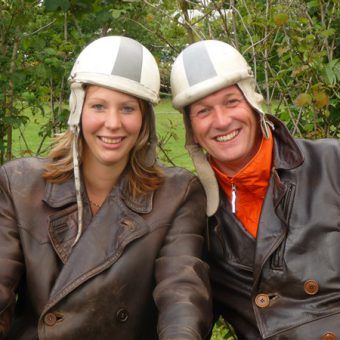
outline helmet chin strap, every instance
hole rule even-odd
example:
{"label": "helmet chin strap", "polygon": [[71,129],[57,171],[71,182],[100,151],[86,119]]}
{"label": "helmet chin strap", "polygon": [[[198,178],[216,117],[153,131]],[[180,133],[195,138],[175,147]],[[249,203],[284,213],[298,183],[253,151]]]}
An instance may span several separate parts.
{"label": "helmet chin strap", "polygon": [[260,114],[260,127],[262,134],[265,137],[263,138],[269,139],[270,135],[269,127],[270,128],[273,130],[274,130],[274,124],[267,119],[266,118],[264,114]]}
{"label": "helmet chin strap", "polygon": [[74,173],[75,181],[76,196],[78,211],[78,228],[76,237],[72,245],[72,247],[77,243],[82,233],[83,225],[83,204],[81,194],[80,168],[79,167],[79,150],[78,146],[79,134],[80,131],[79,126],[72,126],[74,135],[72,146],[73,158]]}
{"label": "helmet chin strap", "polygon": [[81,83],[74,83],[71,85],[70,106],[70,114],[68,122],[69,128],[73,132],[74,136],[72,144],[72,150],[74,173],[75,186],[76,192],[76,196],[78,211],[78,227],[77,234],[75,240],[72,245],[72,247],[77,243],[82,233],[83,227],[83,204],[81,194],[81,182],[80,177],[79,156],[79,149],[78,145],[80,132],[80,119],[83,105],[85,97],[85,91]]}

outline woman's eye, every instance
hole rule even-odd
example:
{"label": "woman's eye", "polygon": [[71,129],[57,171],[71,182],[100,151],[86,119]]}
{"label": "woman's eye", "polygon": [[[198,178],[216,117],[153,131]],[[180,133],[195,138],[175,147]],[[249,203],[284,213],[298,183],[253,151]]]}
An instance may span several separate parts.
{"label": "woman's eye", "polygon": [[94,104],[91,106],[94,110],[99,111],[100,111],[104,110],[104,106],[101,104]]}
{"label": "woman's eye", "polygon": [[123,112],[126,113],[131,113],[131,112],[135,111],[135,107],[131,106],[124,106],[122,109]]}

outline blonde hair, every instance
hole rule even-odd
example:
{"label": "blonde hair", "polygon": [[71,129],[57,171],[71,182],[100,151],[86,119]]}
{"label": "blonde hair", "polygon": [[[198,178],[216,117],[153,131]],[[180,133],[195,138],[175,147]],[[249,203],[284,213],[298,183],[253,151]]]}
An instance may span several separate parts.
{"label": "blonde hair", "polygon": [[[146,162],[149,145],[153,115],[151,105],[144,100],[138,99],[139,104],[143,117],[141,129],[135,145],[131,150],[128,164],[126,169],[128,178],[128,189],[130,194],[134,197],[156,190],[162,183],[164,175],[162,170],[156,163],[150,166]],[[74,173],[73,166],[73,161],[72,144],[75,136],[70,129],[59,135],[56,136],[52,144],[52,148],[48,156],[50,160],[45,166],[45,170],[43,178],[52,183],[62,183],[73,177]],[[82,147],[84,140],[80,132],[78,146],[81,165],[82,153]]]}

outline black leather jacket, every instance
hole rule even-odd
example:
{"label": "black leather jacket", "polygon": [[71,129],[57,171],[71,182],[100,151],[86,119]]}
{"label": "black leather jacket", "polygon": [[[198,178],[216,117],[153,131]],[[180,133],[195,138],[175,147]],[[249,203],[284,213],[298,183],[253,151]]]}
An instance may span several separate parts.
{"label": "black leather jacket", "polygon": [[340,338],[340,141],[333,139],[313,141],[293,139],[283,124],[272,116],[270,120],[275,124],[274,137],[274,151],[273,168],[260,219],[257,240],[253,238],[231,212],[230,205],[221,191],[220,206],[216,214],[209,219],[208,236],[208,259],[211,269],[211,278],[216,316],[221,315],[234,326],[239,339],[335,340]]}
{"label": "black leather jacket", "polygon": [[74,183],[73,178],[61,184],[46,183],[41,177],[43,160],[35,158],[13,160],[0,168],[0,339],[28,340],[43,339],[99,339],[138,340],[165,339],[203,339],[210,329],[212,316],[207,265],[200,259],[203,245],[203,231],[206,224],[204,192],[198,180],[187,171],[176,168],[165,169],[166,178],[162,186],[155,192],[142,197],[134,198],[128,195],[124,178],[111,192],[93,219],[89,207],[84,198],[84,232],[76,246],[72,247],[77,231],[77,209]]}

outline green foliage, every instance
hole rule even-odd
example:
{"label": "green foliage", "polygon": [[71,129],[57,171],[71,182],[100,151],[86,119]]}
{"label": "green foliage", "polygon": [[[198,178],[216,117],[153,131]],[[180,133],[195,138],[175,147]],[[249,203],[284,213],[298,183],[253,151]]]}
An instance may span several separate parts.
{"label": "green foliage", "polygon": [[227,323],[221,318],[215,323],[213,330],[212,337],[211,335],[211,340],[236,340],[238,339],[231,325]]}
{"label": "green foliage", "polygon": [[[339,106],[338,102],[339,96],[339,64],[336,46],[337,28],[336,23],[339,19],[338,0],[325,2],[313,1],[308,2],[302,1],[287,2],[278,0],[269,2],[261,1],[240,0],[236,2],[212,1],[207,4],[203,2],[178,1],[179,5],[167,6],[166,11],[160,2],[153,1],[154,19],[159,21],[159,26],[166,27],[163,35],[168,42],[167,59],[172,60],[186,44],[199,39],[215,38],[223,40],[239,48],[249,62],[253,64],[259,89],[264,95],[268,112],[284,118],[292,133],[297,136],[310,138],[325,137],[339,137],[340,123]],[[308,95],[311,99],[308,105],[296,105],[303,94]],[[164,14],[172,19],[164,26]],[[165,64],[162,70],[166,75],[170,68]],[[274,100],[280,103],[275,111],[272,105]]]}
{"label": "green foliage", "polygon": [[45,0],[44,3],[45,6],[47,11],[55,11],[59,9],[66,11],[70,8],[70,1],[66,0]]}

